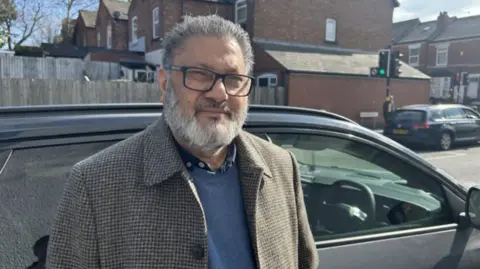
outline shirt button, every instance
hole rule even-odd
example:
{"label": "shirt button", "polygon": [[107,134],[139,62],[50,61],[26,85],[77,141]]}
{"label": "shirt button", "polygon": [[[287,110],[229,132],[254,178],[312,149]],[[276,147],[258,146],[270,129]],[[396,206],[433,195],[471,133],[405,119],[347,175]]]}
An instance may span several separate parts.
{"label": "shirt button", "polygon": [[192,252],[193,256],[195,259],[199,260],[203,258],[205,253],[204,252],[204,248],[200,245],[199,244],[195,245],[192,249]]}
{"label": "shirt button", "polygon": [[200,162],[199,164],[198,164],[200,168],[204,168],[206,166],[204,164]]}
{"label": "shirt button", "polygon": [[189,169],[192,165],[190,162],[187,162],[186,165]]}

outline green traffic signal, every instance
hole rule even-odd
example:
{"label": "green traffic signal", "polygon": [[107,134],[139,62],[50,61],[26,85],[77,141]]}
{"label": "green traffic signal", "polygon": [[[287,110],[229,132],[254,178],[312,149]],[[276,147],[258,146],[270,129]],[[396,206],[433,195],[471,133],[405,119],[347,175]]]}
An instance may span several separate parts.
{"label": "green traffic signal", "polygon": [[385,70],[383,69],[379,69],[379,74],[381,75],[385,75]]}

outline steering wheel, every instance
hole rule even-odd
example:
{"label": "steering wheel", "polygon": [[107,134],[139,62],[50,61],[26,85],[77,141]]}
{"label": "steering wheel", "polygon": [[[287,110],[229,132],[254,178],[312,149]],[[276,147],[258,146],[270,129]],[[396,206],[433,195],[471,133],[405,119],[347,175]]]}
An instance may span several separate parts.
{"label": "steering wheel", "polygon": [[368,204],[367,208],[362,208],[367,215],[365,222],[365,224],[371,227],[375,226],[376,218],[376,202],[375,197],[371,189],[365,184],[352,181],[348,180],[339,180],[331,185],[331,191],[327,195],[325,202],[332,204],[342,204],[342,202],[337,200],[338,195],[343,187],[351,187],[355,189],[359,190],[364,197]]}

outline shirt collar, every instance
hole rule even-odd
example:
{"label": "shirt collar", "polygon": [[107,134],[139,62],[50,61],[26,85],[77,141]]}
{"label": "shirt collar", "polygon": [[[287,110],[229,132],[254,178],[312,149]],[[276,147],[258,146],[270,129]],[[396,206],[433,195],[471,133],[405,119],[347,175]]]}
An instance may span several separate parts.
{"label": "shirt collar", "polygon": [[187,150],[183,147],[176,141],[176,145],[178,149],[179,154],[185,165],[188,170],[190,171],[196,168],[202,169],[211,172],[218,172],[223,173],[225,172],[234,165],[236,157],[236,146],[233,142],[229,147],[229,149],[225,160],[221,166],[217,171],[213,171],[209,166],[209,165],[204,162],[200,160]]}

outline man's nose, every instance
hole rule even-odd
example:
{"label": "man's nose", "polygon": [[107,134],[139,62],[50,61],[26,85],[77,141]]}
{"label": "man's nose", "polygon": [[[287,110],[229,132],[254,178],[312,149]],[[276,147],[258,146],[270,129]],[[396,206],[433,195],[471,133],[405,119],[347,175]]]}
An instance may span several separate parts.
{"label": "man's nose", "polygon": [[222,79],[218,78],[220,79],[217,79],[211,90],[206,93],[205,96],[208,98],[214,99],[215,101],[220,102],[224,101],[228,99],[228,93],[227,95],[225,84],[224,84]]}

